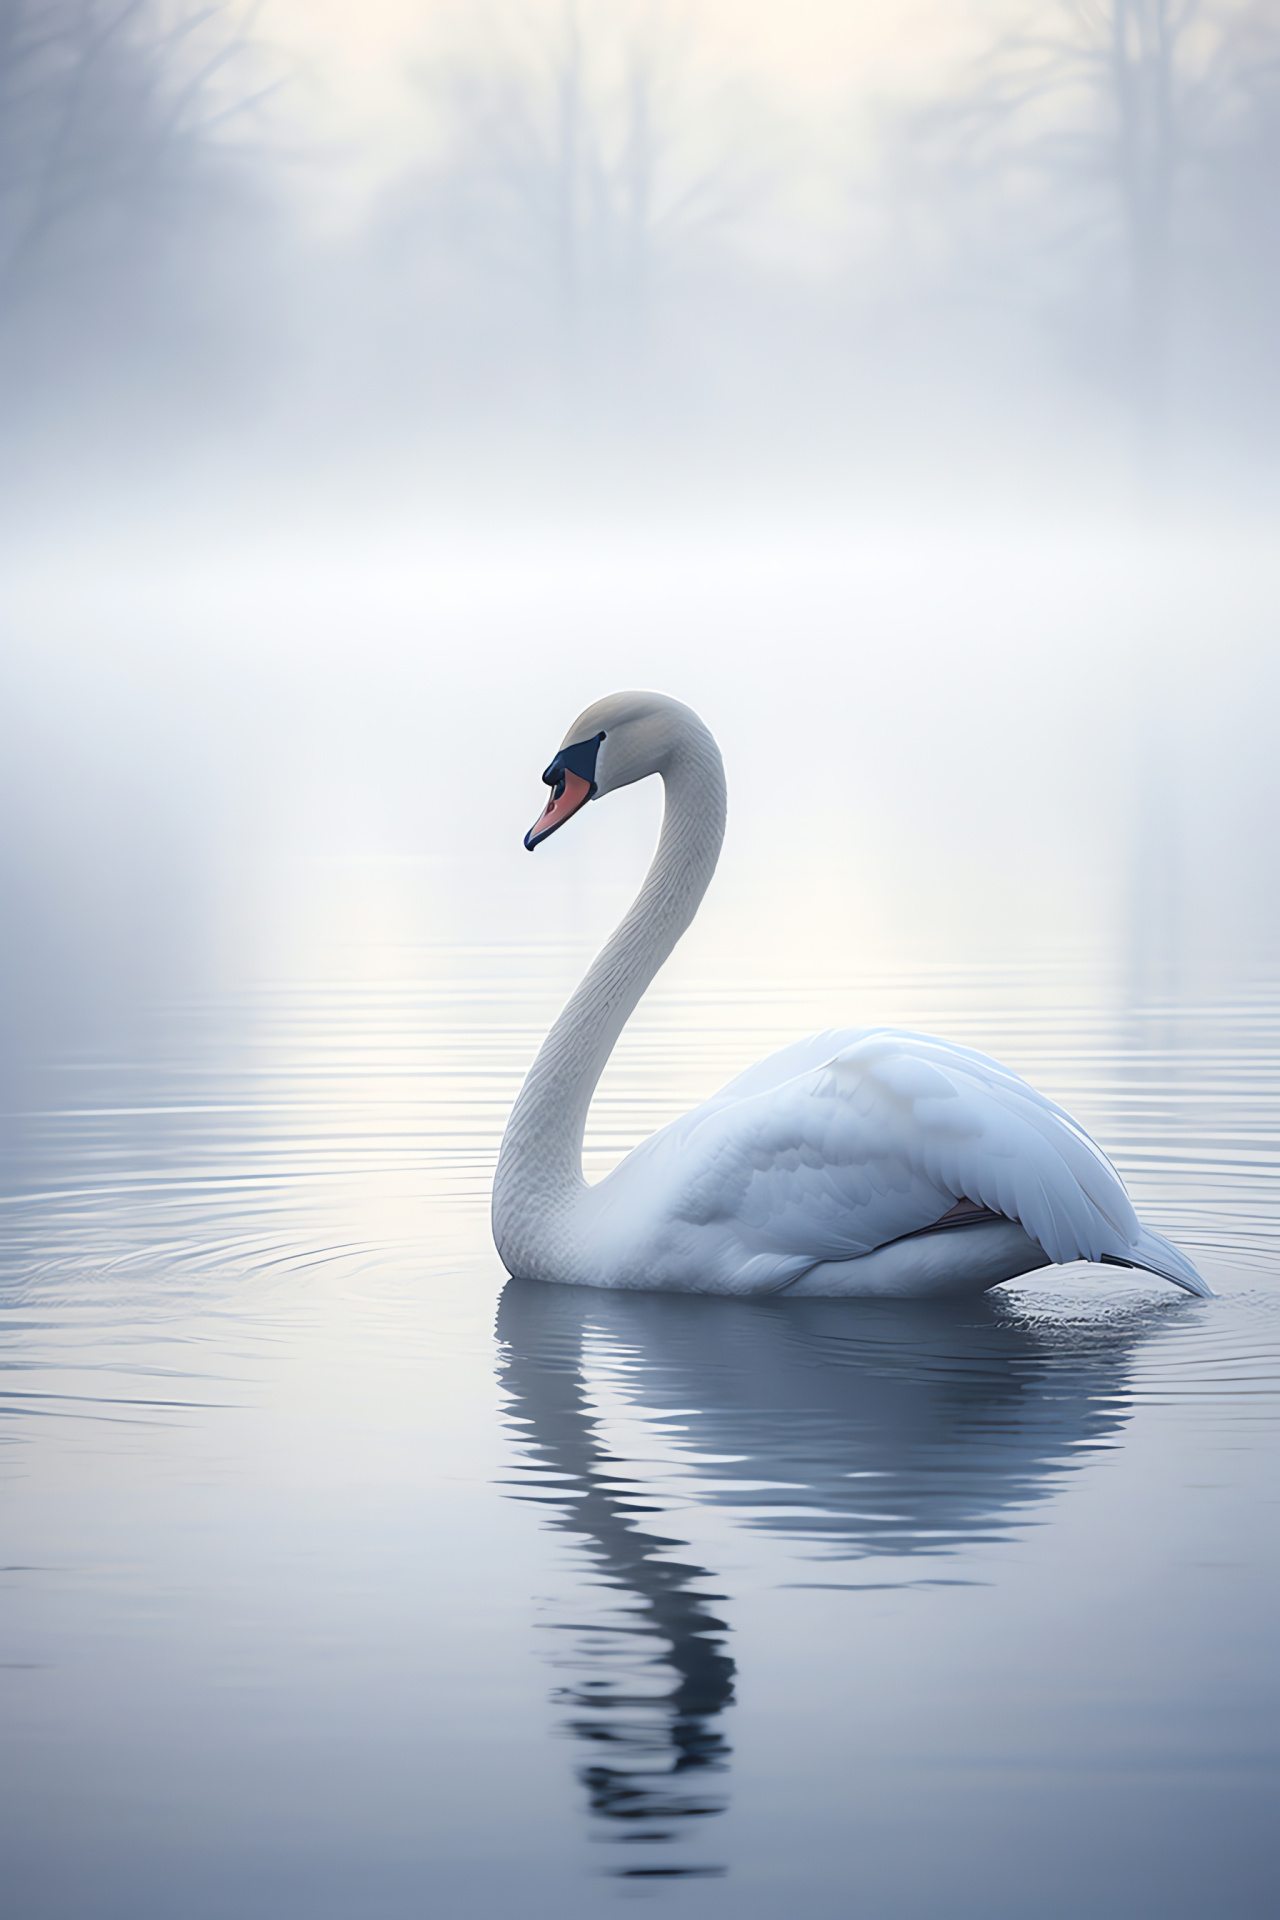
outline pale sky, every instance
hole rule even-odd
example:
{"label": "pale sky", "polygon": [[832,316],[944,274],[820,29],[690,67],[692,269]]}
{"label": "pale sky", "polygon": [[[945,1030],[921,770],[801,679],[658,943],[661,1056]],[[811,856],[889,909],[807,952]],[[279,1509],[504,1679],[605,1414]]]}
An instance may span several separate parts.
{"label": "pale sky", "polygon": [[[811,124],[848,112],[857,102],[917,96],[935,86],[1008,16],[1011,0],[577,0],[576,10],[586,36],[651,29],[682,45],[704,79],[744,87],[780,118]],[[293,109],[317,135],[343,143],[354,166],[375,173],[391,168],[423,142],[421,94],[415,94],[412,75],[461,47],[473,53],[511,38],[533,40],[562,30],[570,0],[267,0],[258,22],[296,76],[288,91]]]}

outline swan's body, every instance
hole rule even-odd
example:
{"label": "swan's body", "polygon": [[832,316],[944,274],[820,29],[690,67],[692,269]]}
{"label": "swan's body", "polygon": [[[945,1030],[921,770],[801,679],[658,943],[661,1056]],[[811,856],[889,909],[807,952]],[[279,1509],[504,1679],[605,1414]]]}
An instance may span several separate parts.
{"label": "swan's body", "polygon": [[1116,1169],[1071,1118],[1015,1075],[982,1055],[938,1039],[882,1028],[820,1033],[760,1062],[709,1100],[650,1137],[594,1187],[582,1179],[581,1151],[587,1113],[598,1078],[630,1013],[694,916],[716,864],[724,828],[726,786],[712,735],[688,708],[657,694],[628,694],[602,701],[579,718],[545,777],[554,794],[526,844],[536,845],[589,799],[657,771],[667,787],[659,848],[637,900],[556,1022],[526,1079],[507,1126],[494,1183],[493,1236],[512,1276],[607,1287],[713,1293],[936,1296],[977,1292],[1049,1263],[1082,1260],[1145,1268],[1198,1295],[1210,1291],[1185,1255],[1139,1224]]}

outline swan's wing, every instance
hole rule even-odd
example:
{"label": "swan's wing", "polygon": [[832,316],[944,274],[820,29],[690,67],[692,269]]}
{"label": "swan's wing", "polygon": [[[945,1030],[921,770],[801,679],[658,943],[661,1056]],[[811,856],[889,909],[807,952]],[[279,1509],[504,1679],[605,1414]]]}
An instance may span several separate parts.
{"label": "swan's wing", "polygon": [[741,1077],[741,1098],[719,1097],[668,1131],[662,1152],[674,1216],[693,1226],[732,1228],[747,1253],[829,1260],[850,1259],[937,1221],[958,1198],[968,1198],[1019,1222],[1053,1261],[1113,1259],[1141,1264],[1141,1231],[1119,1175],[1074,1120],[1015,1075],[982,1055],[932,1038],[877,1028],[858,1034],[823,1061],[780,1083],[750,1092],[751,1075]]}
{"label": "swan's wing", "polygon": [[695,1111],[700,1118],[724,1106],[752,1096],[770,1091],[826,1064],[836,1055],[865,1037],[873,1029],[833,1029],[810,1035],[756,1062],[729,1082]]}

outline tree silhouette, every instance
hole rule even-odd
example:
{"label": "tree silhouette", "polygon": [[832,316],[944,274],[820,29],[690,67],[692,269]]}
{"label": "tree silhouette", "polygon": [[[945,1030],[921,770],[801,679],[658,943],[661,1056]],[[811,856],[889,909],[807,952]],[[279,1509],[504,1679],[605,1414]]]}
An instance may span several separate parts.
{"label": "tree silhouette", "polygon": [[178,193],[206,155],[218,128],[247,105],[246,86],[228,75],[247,53],[250,19],[221,0],[182,0],[168,7],[153,0],[0,0],[0,303],[11,304],[60,253],[94,251],[112,244],[123,221],[145,216]]}
{"label": "tree silhouette", "polygon": [[[1273,0],[1039,0],[1025,25],[1005,35],[982,57],[957,96],[923,116],[922,131],[1010,249],[1040,268],[1042,286],[1077,281],[1093,279],[1094,307],[1114,314],[1113,360],[1127,394],[1140,458],[1148,469],[1159,466],[1166,452],[1177,322],[1199,239],[1222,215],[1207,202],[1231,188],[1221,160],[1257,141],[1280,74],[1280,11]],[[1111,295],[1097,299],[1097,272],[1102,260]],[[1275,236],[1259,232],[1253,239],[1275,252]]]}
{"label": "tree silhouette", "polygon": [[622,405],[643,379],[663,293],[689,258],[736,213],[744,185],[681,99],[681,49],[643,21],[570,5],[546,31],[522,39],[513,33],[475,53],[443,62],[430,73],[427,95],[439,140],[434,159],[400,182],[388,200],[381,236],[384,254],[398,269],[394,299],[405,311],[429,301],[440,354],[466,375],[545,387],[570,408]]}

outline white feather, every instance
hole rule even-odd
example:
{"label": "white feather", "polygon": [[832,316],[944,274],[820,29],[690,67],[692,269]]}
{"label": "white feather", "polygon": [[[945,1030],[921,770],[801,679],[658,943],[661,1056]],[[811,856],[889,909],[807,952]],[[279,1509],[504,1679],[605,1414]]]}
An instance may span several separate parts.
{"label": "white feather", "polygon": [[[509,1271],[530,1277],[616,1287],[735,1293],[934,1294],[981,1289],[1051,1262],[1082,1260],[1148,1268],[1193,1293],[1210,1292],[1187,1257],[1139,1225],[1118,1173],[1074,1120],[1015,1074],[979,1053],[935,1038],[884,1028],[827,1032],[797,1043],[750,1068],[707,1102],[649,1139],[594,1188],[581,1180],[581,1140],[592,1090],[631,1009],[692,918],[717,861],[724,824],[724,781],[716,744],[695,714],[661,695],[618,695],[587,710],[569,731],[562,752],[589,754],[600,794],[657,771],[667,786],[667,802],[659,848],[640,895],[550,1033],[523,1087],[507,1129],[494,1184],[494,1236]],[[989,1212],[942,1226],[960,1200]]]}
{"label": "white feather", "polygon": [[1148,1267],[1194,1292],[1204,1287],[1188,1261],[1142,1231],[1116,1169],[1073,1119],[1008,1069],[970,1049],[922,1035],[880,1028],[816,1035],[757,1064],[704,1104],[649,1138],[591,1192],[585,1258],[615,1275],[612,1284],[755,1292],[793,1286],[808,1267],[855,1261],[934,1225],[962,1199],[977,1202],[1022,1228],[1049,1261],[1104,1260]]}

